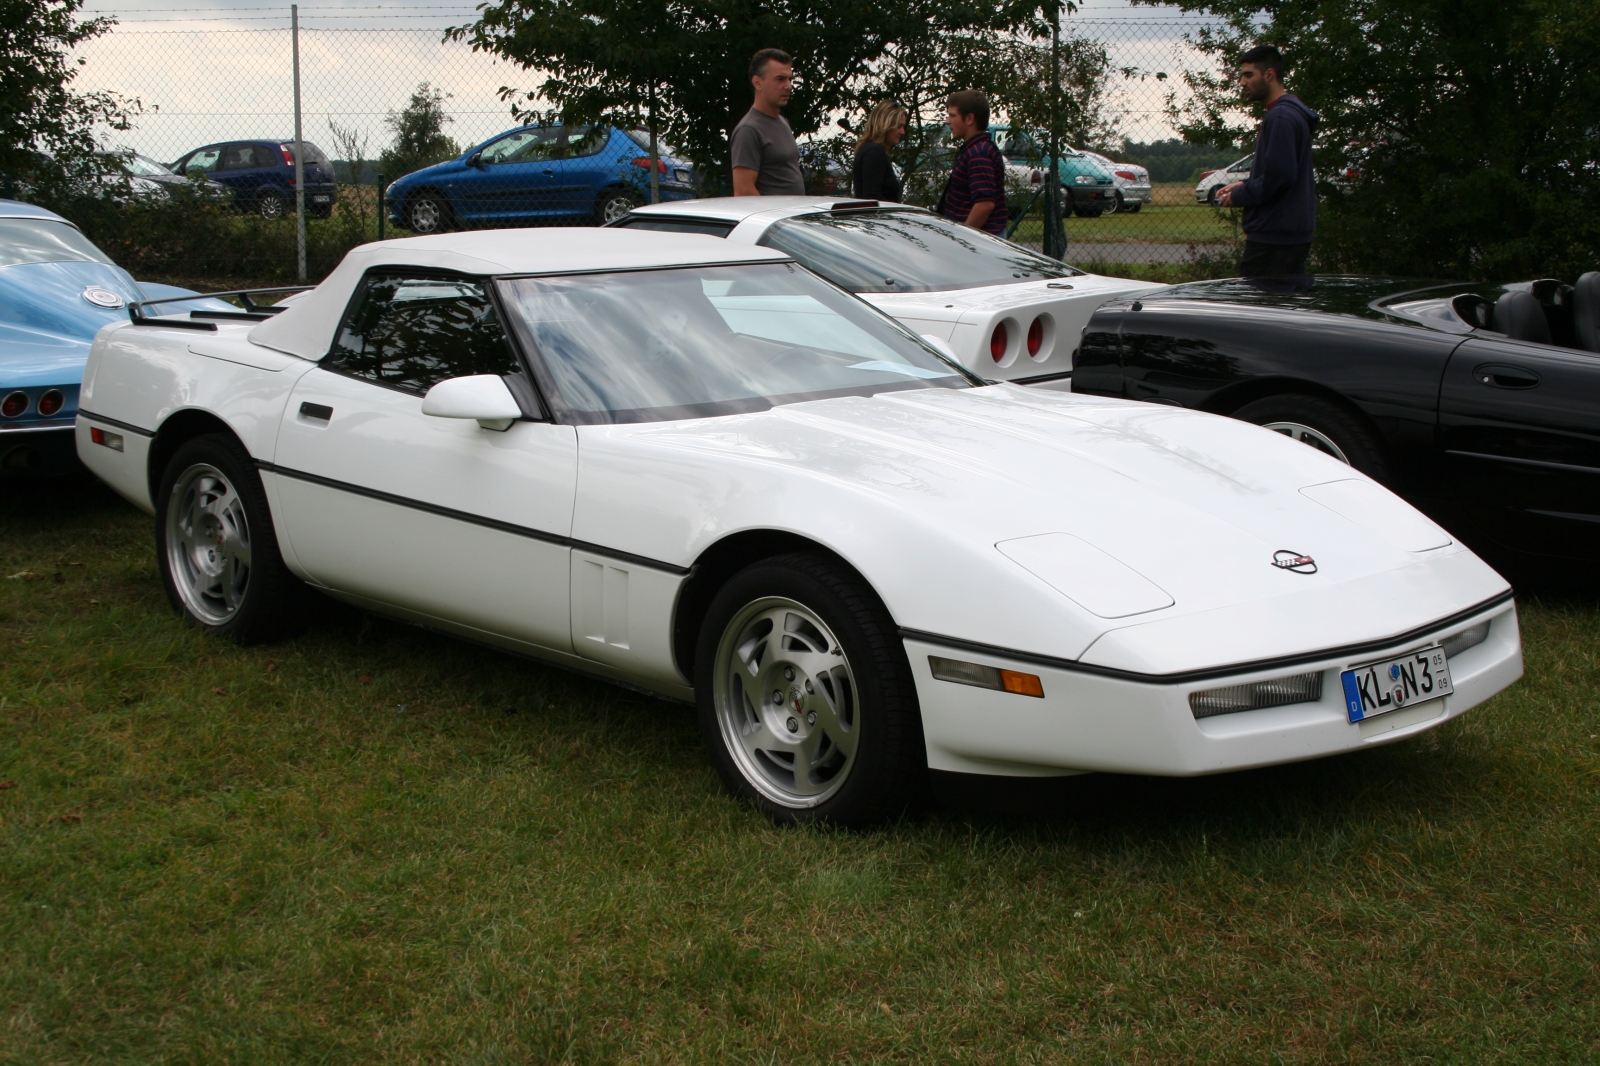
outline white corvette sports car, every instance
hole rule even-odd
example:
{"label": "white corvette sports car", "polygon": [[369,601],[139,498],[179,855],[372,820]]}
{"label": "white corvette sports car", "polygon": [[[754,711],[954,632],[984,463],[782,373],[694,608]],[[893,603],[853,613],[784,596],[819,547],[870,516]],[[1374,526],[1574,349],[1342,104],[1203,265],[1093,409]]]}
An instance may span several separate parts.
{"label": "white corvette sports car", "polygon": [[991,235],[967,228],[920,208],[898,204],[791,196],[720,198],[658,204],[637,208],[611,225],[622,228],[701,233],[783,251],[814,272],[859,296],[947,350],[962,365],[983,378],[1067,390],[1075,345],[1093,310],[1109,300],[1161,289],[1159,284],[1090,274]]}
{"label": "white corvette sports car", "polygon": [[1295,441],[1236,420],[1166,407],[982,383],[889,318],[772,250],[696,235],[556,229],[459,233],[370,244],[352,252],[326,281],[282,310],[161,316],[159,303],[99,332],[87,365],[76,432],[82,461],[154,518],[159,566],[172,603],[202,627],[249,641],[269,638],[305,615],[307,585],[364,607],[697,704],[708,745],[729,787],[783,819],[874,820],[900,807],[936,771],[1023,777],[1095,770],[1185,776],[1313,758],[1411,736],[1467,711],[1519,677],[1522,657],[1512,592],[1498,575],[1438,527],[1362,474]]}

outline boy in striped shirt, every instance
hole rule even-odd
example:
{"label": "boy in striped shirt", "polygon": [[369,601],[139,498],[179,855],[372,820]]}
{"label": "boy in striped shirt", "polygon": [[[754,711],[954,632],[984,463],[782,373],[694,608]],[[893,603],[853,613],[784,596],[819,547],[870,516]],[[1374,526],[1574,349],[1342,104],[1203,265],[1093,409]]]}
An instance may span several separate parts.
{"label": "boy in striped shirt", "polygon": [[963,142],[939,205],[939,213],[962,224],[994,234],[1003,234],[1007,223],[1005,195],[1005,160],[988,132],[989,107],[986,95],[974,89],[953,92],[947,99],[947,124],[956,138]]}

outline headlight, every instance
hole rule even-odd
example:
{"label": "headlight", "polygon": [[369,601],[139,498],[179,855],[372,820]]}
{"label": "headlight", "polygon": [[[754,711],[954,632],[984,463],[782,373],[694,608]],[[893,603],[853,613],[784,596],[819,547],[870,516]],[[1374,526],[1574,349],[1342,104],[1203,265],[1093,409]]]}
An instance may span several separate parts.
{"label": "headlight", "polygon": [[1074,179],[1075,183],[1082,185],[1090,185],[1095,184],[1095,179],[1091,176],[1079,174],[1075,176]]}

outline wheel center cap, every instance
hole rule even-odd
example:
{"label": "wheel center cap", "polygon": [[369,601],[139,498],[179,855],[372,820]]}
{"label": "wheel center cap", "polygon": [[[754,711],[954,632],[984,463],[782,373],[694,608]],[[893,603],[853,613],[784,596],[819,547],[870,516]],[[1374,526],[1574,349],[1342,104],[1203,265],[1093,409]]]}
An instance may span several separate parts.
{"label": "wheel center cap", "polygon": [[800,688],[796,686],[792,686],[789,691],[789,699],[788,701],[790,709],[797,714],[803,712],[803,694]]}

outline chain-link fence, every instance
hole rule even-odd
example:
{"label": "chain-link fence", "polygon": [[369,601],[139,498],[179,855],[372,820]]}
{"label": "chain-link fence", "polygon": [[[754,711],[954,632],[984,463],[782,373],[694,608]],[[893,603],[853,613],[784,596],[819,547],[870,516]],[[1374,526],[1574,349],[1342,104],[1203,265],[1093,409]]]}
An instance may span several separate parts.
{"label": "chain-link fence", "polygon": [[[550,127],[504,134],[518,127],[499,91],[505,85],[530,88],[538,76],[444,39],[445,27],[472,23],[477,13],[469,6],[300,7],[297,15],[307,249],[312,277],[326,273],[349,246],[364,240],[460,227],[597,224],[648,200],[681,200],[717,191],[721,175],[707,175],[663,143],[652,167],[649,137],[637,131]],[[290,275],[295,260],[294,81],[295,33],[286,7],[101,9],[118,19],[114,29],[84,47],[78,88],[112,89],[139,100],[143,110],[119,141],[157,181],[160,166],[204,180],[253,222],[251,266],[220,262],[191,246],[141,249],[144,274],[201,281],[207,272],[281,279]],[[1162,277],[1226,268],[1239,238],[1235,214],[1207,203],[1209,188],[1239,176],[1237,150],[1200,148],[1177,141],[1168,110],[1184,69],[1205,64],[1186,41],[1204,22],[1172,11],[1086,8],[1065,21],[1065,33],[1103,48],[1105,76],[1091,94],[1100,113],[1100,143],[1076,145],[1057,167],[1067,213],[1068,261],[1095,269]],[[1038,247],[1042,237],[1044,167],[1037,151],[1013,137],[1010,174],[1012,239]],[[813,190],[848,194],[850,160],[810,159]],[[907,187],[938,188],[942,175],[925,175]],[[442,161],[446,173],[415,174]]]}

